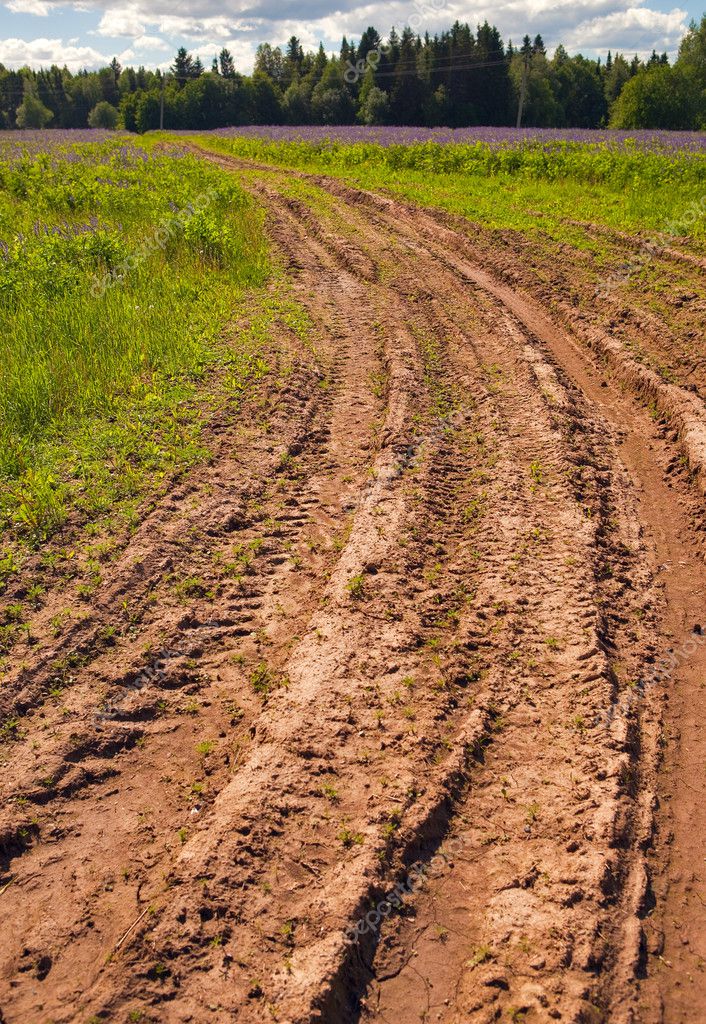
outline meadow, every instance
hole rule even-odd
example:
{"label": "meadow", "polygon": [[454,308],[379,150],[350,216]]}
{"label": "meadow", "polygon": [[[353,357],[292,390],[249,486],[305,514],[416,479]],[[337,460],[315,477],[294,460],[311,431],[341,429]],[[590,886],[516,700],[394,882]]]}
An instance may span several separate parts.
{"label": "meadow", "polygon": [[[422,205],[446,209],[489,227],[548,233],[553,239],[577,239],[568,221],[583,220],[623,230],[659,232],[680,224],[686,211],[706,195],[706,136],[702,133],[637,133],[494,129],[442,130],[393,128],[377,129],[264,129],[221,130],[197,137],[205,147],[245,159],[310,172],[336,175],[363,187],[383,191]],[[706,239],[706,217],[700,214],[677,228],[677,234]]]}
{"label": "meadow", "polygon": [[70,132],[8,137],[0,142],[0,312],[4,326],[0,338],[0,525],[35,540],[49,537],[74,509],[86,521],[111,509],[116,501],[138,495],[174,465],[188,465],[199,457],[199,418],[192,400],[215,364],[229,367],[235,390],[250,371],[243,350],[234,351],[223,339],[223,329],[241,305],[247,289],[262,285],[269,270],[260,212],[235,181],[178,148],[136,143],[126,137],[90,132],[86,143]]}

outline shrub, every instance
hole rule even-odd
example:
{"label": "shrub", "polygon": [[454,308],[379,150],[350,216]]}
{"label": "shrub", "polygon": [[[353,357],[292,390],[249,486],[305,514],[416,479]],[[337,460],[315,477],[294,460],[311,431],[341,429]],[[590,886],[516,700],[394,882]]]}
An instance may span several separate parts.
{"label": "shrub", "polygon": [[117,127],[119,115],[118,110],[106,101],[101,101],[95,105],[88,115],[88,123],[89,127],[113,130]]}

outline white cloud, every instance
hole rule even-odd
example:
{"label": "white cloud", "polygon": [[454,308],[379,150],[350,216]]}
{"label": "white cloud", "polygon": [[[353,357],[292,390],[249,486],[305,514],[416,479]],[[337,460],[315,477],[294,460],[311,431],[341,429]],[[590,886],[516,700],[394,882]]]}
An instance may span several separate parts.
{"label": "white cloud", "polygon": [[10,0],[5,5],[11,13],[26,14],[30,14],[43,17],[48,15],[59,4],[51,0]]}
{"label": "white cloud", "polygon": [[212,59],[224,48],[228,49],[233,56],[236,68],[244,73],[249,73],[253,70],[256,45],[254,41],[233,38],[231,39],[220,39],[207,42],[200,45],[192,51],[194,55],[198,55],[206,68],[210,68]]}
{"label": "white cloud", "polygon": [[143,50],[148,51],[161,50],[159,51],[170,50],[172,47],[165,40],[157,36],[144,35],[133,40],[133,47],[138,51]]}
{"label": "white cloud", "polygon": [[200,19],[175,15],[163,15],[155,22],[160,32],[174,38],[180,38],[197,40],[210,39],[224,39],[233,38],[235,33],[248,33],[257,31],[257,26],[252,22],[237,18],[229,18],[221,16],[209,17]]}
{"label": "white cloud", "polygon": [[112,37],[140,37],[145,35],[145,25],[142,19],[138,15],[134,7],[114,8],[104,12],[97,29],[97,34]]}
{"label": "white cloud", "polygon": [[[673,54],[687,26],[687,13],[678,7],[666,13],[646,6],[651,0],[481,0],[470,10],[466,0],[390,0],[384,5],[354,0],[306,0],[218,0],[137,0],[71,0],[74,11],[94,12],[100,21],[91,35],[126,39],[126,62],[138,53],[140,62],[154,66],[161,54],[184,45],[209,65],[212,55],[226,45],[233,53],[239,70],[250,71],[257,43],[266,41],[283,46],[291,34],[297,35],[306,49],[315,49],[321,39],[327,51],[337,50],[342,36],[357,40],[366,26],[375,25],[385,36],[393,25],[398,29],[409,23],[418,32],[446,30],[456,19],[475,25],[487,20],[498,27],[505,42],[519,43],[524,35],[541,33],[550,52],[561,41],[571,53],[600,54],[609,49],[649,54],[653,47]],[[8,8],[46,15],[60,0],[4,0]],[[89,56],[97,52],[87,46]]]}
{"label": "white cloud", "polygon": [[678,44],[687,27],[687,11],[676,8],[669,12],[662,12],[640,7],[634,7],[625,11],[615,12],[584,22],[566,37],[566,45],[569,50],[582,47],[601,50],[608,49],[642,53],[649,53],[653,50],[672,52],[678,48]]}
{"label": "white cloud", "polygon": [[0,62],[9,67],[18,68],[27,65],[35,68],[46,67],[56,64],[62,67],[66,65],[71,71],[77,71],[85,67],[100,67],[109,63],[110,58],[87,46],[74,46],[65,44],[61,39],[40,38],[28,41],[16,38],[0,39]]}

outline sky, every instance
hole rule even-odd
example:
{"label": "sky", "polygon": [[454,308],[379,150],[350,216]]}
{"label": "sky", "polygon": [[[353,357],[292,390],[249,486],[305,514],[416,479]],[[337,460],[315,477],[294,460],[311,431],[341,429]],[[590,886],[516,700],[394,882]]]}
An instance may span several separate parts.
{"label": "sky", "polygon": [[337,51],[343,34],[356,41],[365,27],[372,24],[384,35],[407,24],[421,33],[447,28],[457,19],[475,25],[487,20],[498,27],[504,40],[518,43],[525,33],[542,35],[549,52],[561,41],[569,52],[602,57],[609,51],[648,56],[654,48],[673,57],[690,21],[703,16],[702,0],[684,0],[679,7],[662,0],[482,0],[476,5],[450,0],[393,0],[381,5],[359,0],[68,0],[0,0],[0,61],[5,67],[67,65],[72,71],[103,66],[116,56],[123,65],[167,68],[179,46],[184,46],[209,66],[214,55],[226,46],[232,53],[239,71],[250,72],[256,47],[262,41],[283,46],[291,35],[296,35],[306,49],[316,49],[322,40],[327,51]]}

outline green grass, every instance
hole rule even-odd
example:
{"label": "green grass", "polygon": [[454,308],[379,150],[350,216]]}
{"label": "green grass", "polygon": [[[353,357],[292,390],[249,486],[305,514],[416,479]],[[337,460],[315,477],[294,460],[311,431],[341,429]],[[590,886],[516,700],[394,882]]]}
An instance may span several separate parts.
{"label": "green grass", "polygon": [[[422,206],[436,207],[462,215],[486,227],[539,233],[589,249],[600,247],[567,221],[581,220],[627,231],[668,231],[671,224],[679,224],[679,232],[706,242],[706,208],[701,201],[706,193],[706,157],[693,154],[650,153],[635,149],[620,150],[594,144],[562,143],[550,147],[527,145],[495,150],[483,143],[468,145],[441,145],[433,143],[385,147],[369,144],[278,142],[256,139],[200,136],[197,141],[206,148],[271,165],[336,176],[354,184],[395,195]],[[693,204],[699,204],[700,214],[689,222],[681,220]]]}
{"label": "green grass", "polygon": [[[218,401],[236,403],[252,381],[268,371],[263,353],[268,332],[279,312],[263,288],[271,272],[262,230],[262,212],[228,174],[175,148],[144,140],[139,146],[123,137],[102,143],[52,148],[17,161],[4,160],[0,149],[0,317],[0,537],[0,579],[14,570],[13,544],[44,541],[72,517],[89,522],[159,486],[167,475],[206,457],[202,431],[209,414],[199,399],[219,381]],[[247,311],[248,328],[238,333],[224,328]]]}

